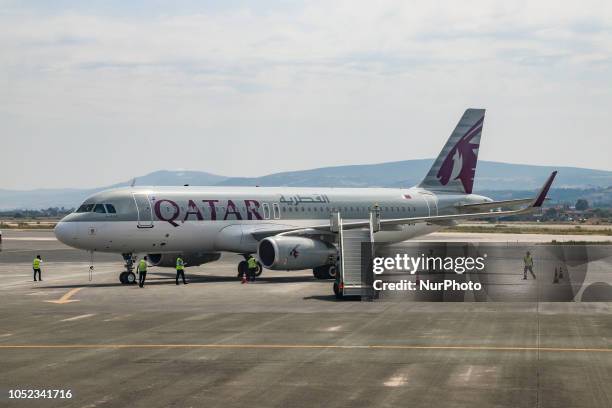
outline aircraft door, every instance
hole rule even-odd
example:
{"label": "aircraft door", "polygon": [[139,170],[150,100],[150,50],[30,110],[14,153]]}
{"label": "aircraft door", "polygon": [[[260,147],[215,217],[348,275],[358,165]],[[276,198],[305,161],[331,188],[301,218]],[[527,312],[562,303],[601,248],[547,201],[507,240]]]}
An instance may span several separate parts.
{"label": "aircraft door", "polygon": [[270,208],[268,203],[264,203],[262,204],[264,219],[270,219]]}
{"label": "aircraft door", "polygon": [[274,203],[272,204],[273,212],[273,218],[276,219],[280,219],[280,209],[278,203]]}
{"label": "aircraft door", "polygon": [[426,203],[428,208],[429,216],[437,216],[438,214],[438,200],[436,196],[432,194],[427,194],[427,193],[422,195]]}
{"label": "aircraft door", "polygon": [[153,228],[153,220],[152,207],[147,193],[133,193],[133,197],[136,205],[137,211],[138,221],[137,228]]}

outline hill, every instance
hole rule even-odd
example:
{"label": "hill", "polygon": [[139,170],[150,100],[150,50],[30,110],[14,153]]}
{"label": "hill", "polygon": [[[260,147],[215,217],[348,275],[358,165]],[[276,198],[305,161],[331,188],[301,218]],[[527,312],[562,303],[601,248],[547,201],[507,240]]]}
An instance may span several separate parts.
{"label": "hill", "polygon": [[[179,185],[276,186],[311,187],[409,187],[418,183],[430,167],[433,159],[420,159],[376,164],[337,166],[287,172],[282,172],[254,178],[242,177],[228,177],[200,171],[176,171],[162,170],[147,174],[137,178],[136,184],[159,186]],[[595,197],[602,202],[607,202],[610,196],[608,187],[612,186],[612,172],[608,171],[570,167],[537,166],[486,161],[480,161],[477,170],[474,191],[486,194],[494,198],[508,197],[519,195],[524,196],[529,192],[540,187],[543,181],[554,170],[558,170],[559,174],[551,194],[551,198],[565,199],[569,202],[584,193],[587,197]],[[131,180],[109,186],[85,189],[42,189],[25,191],[11,190],[0,190],[0,209],[35,209],[51,207],[76,207],[86,196],[105,189],[130,185]]]}

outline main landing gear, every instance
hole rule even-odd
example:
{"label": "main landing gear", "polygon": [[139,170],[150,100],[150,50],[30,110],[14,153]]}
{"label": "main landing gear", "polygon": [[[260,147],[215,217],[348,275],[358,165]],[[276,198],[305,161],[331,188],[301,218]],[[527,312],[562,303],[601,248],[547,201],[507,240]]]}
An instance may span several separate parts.
{"label": "main landing gear", "polygon": [[337,274],[337,269],[335,265],[325,265],[323,266],[315,267],[313,270],[313,274],[316,279],[335,279]]}
{"label": "main landing gear", "polygon": [[[242,254],[245,259],[245,260],[239,262],[237,269],[237,278],[240,279],[242,278],[243,274],[248,274],[248,265],[246,259],[248,259],[248,254]],[[257,265],[257,271],[255,275],[258,277],[260,276],[263,270],[263,266],[262,265],[258,260]]]}
{"label": "main landing gear", "polygon": [[133,271],[134,267],[135,257],[130,253],[122,254],[123,258],[125,262],[126,271],[122,272],[119,277],[120,282],[123,284],[136,284],[136,276]]}

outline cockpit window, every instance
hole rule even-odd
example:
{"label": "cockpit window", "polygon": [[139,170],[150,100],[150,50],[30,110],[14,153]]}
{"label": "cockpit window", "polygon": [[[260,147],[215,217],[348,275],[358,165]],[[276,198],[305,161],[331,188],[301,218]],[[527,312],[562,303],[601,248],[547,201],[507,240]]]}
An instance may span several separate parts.
{"label": "cockpit window", "polygon": [[103,204],[96,204],[94,208],[94,212],[97,213],[106,213],[106,212],[105,208]]}
{"label": "cockpit window", "polygon": [[108,213],[114,214],[116,213],[116,209],[115,209],[114,205],[110,204],[106,204],[106,208]]}
{"label": "cockpit window", "polygon": [[94,204],[83,204],[78,208],[77,213],[83,213],[90,212],[93,210],[94,206]]}

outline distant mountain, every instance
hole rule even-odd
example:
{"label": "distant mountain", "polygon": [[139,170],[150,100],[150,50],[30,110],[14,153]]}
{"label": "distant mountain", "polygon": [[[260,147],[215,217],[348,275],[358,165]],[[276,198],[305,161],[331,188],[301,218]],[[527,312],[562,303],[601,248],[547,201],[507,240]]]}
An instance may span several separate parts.
{"label": "distant mountain", "polygon": [[[155,185],[159,186],[182,185],[266,186],[319,187],[409,187],[418,183],[429,169],[433,159],[421,159],[375,164],[326,167],[308,170],[277,173],[255,178],[237,177],[227,177],[199,171],[158,171],[136,178],[136,185]],[[608,193],[603,194],[597,193],[598,189],[612,186],[612,172],[599,170],[569,167],[540,166],[483,161],[479,161],[474,188],[474,192],[485,192],[493,198],[514,196],[513,192],[520,194],[539,188],[548,175],[554,170],[560,171],[550,196],[565,199],[582,194],[580,190],[590,189],[588,194],[598,197],[608,197]],[[130,185],[130,180],[110,186],[87,189],[45,189],[25,191],[7,190],[0,190],[0,209],[35,209],[53,207],[75,207],[87,196],[105,189]]]}
{"label": "distant mountain", "polygon": [[[177,171],[159,170],[137,178],[136,179],[136,185],[150,185],[163,186],[184,185],[184,184],[205,186],[206,185],[215,185],[222,182],[228,178],[210,173],[199,171],[185,171],[181,170]],[[129,180],[106,188],[126,186],[131,184],[133,180]]]}
{"label": "distant mountain", "polygon": [[[431,166],[433,159],[422,159],[367,165],[358,165],[327,167],[309,170],[277,173],[257,178],[228,178],[218,184],[223,185],[246,186],[252,185],[269,186],[286,186],[303,187],[310,186],[333,187],[408,187],[419,183]],[[555,182],[555,188],[583,188],[612,186],[612,172],[607,171],[568,167],[539,166],[483,161],[478,161],[474,190],[529,190],[538,188],[553,170],[558,170],[559,174]]]}

